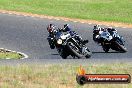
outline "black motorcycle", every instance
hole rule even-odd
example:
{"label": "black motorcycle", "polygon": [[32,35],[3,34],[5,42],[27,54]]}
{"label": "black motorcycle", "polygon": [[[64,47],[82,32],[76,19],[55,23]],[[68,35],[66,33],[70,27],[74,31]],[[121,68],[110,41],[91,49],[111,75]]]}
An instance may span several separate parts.
{"label": "black motorcycle", "polygon": [[53,41],[48,43],[53,43],[49,45],[55,46],[60,56],[64,59],[65,59],[70,55],[74,58],[80,58],[84,57],[89,58],[91,57],[91,53],[87,47],[86,46],[86,45],[79,43],[80,42],[76,40],[75,37],[70,35],[71,34],[67,32],[63,32],[57,31],[53,39],[50,39]]}
{"label": "black motorcycle", "polygon": [[107,30],[106,32],[102,32],[100,35],[100,38],[98,40],[99,43],[101,43],[101,45],[104,51],[106,52],[110,51],[108,50],[110,49],[121,52],[127,52],[127,50],[125,46],[124,45],[125,41],[124,41],[122,36],[121,36],[115,31],[111,32],[113,33],[111,35]]}

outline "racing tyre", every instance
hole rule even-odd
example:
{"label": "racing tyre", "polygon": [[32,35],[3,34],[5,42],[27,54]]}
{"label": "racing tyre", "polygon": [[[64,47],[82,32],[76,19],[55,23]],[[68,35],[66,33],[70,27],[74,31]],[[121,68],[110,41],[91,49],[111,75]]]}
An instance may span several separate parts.
{"label": "racing tyre", "polygon": [[107,48],[103,48],[103,50],[106,52],[104,53],[108,53],[109,49]]}
{"label": "racing tyre", "polygon": [[55,49],[55,45],[51,44],[50,43],[50,48],[53,49]]}
{"label": "racing tyre", "polygon": [[67,59],[67,55],[68,57],[67,53],[64,52],[63,49],[58,49],[58,52],[62,58],[63,59]]}
{"label": "racing tyre", "polygon": [[63,53],[62,52],[61,56],[63,59],[67,59],[67,55]]}
{"label": "racing tyre", "polygon": [[118,48],[119,48],[119,52],[125,53],[126,51],[127,53],[127,48],[123,45],[121,45],[117,42],[114,43],[116,43]]}
{"label": "racing tyre", "polygon": [[67,46],[69,49],[76,57],[80,58],[84,57],[83,56],[79,49],[74,43],[70,42],[69,43],[68,41]]}

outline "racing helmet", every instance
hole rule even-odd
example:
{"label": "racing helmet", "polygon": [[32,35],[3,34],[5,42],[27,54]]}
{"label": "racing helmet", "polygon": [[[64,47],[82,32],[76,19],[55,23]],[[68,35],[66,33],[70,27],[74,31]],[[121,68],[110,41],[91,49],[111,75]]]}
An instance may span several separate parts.
{"label": "racing helmet", "polygon": [[95,25],[93,31],[94,34],[99,34],[100,30],[101,32],[101,27],[99,25]]}
{"label": "racing helmet", "polygon": [[69,24],[65,24],[64,27],[63,31],[64,30],[65,31],[71,31],[71,27],[70,29]]}
{"label": "racing helmet", "polygon": [[50,34],[51,33],[55,30],[55,25],[51,24],[49,24],[47,28],[47,30]]}
{"label": "racing helmet", "polygon": [[94,30],[99,30],[100,32],[101,28],[99,25],[95,25],[94,28]]}

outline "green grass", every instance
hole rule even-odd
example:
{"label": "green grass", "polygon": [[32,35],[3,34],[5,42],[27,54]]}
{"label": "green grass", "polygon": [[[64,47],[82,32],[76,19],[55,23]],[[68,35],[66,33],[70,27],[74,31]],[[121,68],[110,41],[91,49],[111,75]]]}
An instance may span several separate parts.
{"label": "green grass", "polygon": [[24,56],[18,53],[4,50],[5,49],[0,49],[0,59],[19,59],[24,57]]}
{"label": "green grass", "polygon": [[128,23],[132,23],[132,0],[0,0],[0,9],[11,10],[23,12],[27,12],[41,14],[49,15],[54,16],[60,16],[73,18],[88,19],[103,21],[112,21]]}
{"label": "green grass", "polygon": [[23,55],[19,55],[21,54],[11,52],[3,53],[0,52],[0,59],[19,59],[23,57]]}
{"label": "green grass", "polygon": [[[52,65],[49,64],[45,65],[26,65],[8,66],[0,66],[0,88],[106,88],[107,85],[107,88],[132,88],[132,83],[128,84],[87,84],[83,86],[80,86],[80,85],[76,83],[76,75],[79,67],[80,66],[76,64],[72,65],[65,64],[61,65],[62,64],[55,65],[57,64]],[[86,73],[91,74],[128,74],[132,75],[132,65],[127,63],[128,64],[119,63],[115,63],[113,64],[93,64],[83,65],[83,67],[86,71]]]}

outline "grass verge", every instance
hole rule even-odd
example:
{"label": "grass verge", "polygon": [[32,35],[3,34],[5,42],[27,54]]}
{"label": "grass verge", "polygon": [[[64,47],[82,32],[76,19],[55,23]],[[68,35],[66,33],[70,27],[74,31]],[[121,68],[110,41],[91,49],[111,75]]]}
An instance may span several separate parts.
{"label": "grass verge", "polygon": [[[9,66],[0,66],[0,88],[106,88],[107,85],[107,88],[132,88],[132,83],[128,84],[87,84],[83,86],[80,86],[80,85],[76,83],[76,74],[79,67],[78,65],[70,65],[66,64],[60,65],[62,64],[54,65],[56,64],[52,65],[48,64],[49,65],[27,65]],[[84,65],[83,67],[86,71],[86,73],[93,74],[128,74],[132,75],[132,65],[127,63],[128,64],[122,63],[115,64],[115,63],[113,64],[94,64]]]}
{"label": "grass verge", "polygon": [[27,12],[31,13],[42,14],[54,16],[58,16],[74,18],[85,19],[95,20],[102,21],[111,21],[127,23],[132,23],[132,1],[130,0],[18,0],[0,0],[0,9],[11,10],[22,12]]}
{"label": "grass verge", "polygon": [[16,52],[12,52],[7,50],[1,49],[0,50],[0,59],[19,59],[24,57],[24,56]]}

